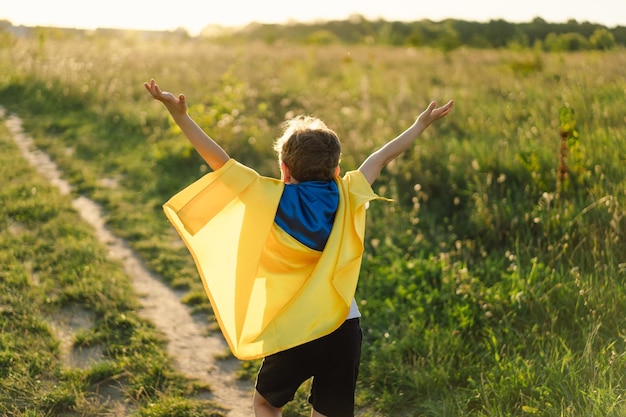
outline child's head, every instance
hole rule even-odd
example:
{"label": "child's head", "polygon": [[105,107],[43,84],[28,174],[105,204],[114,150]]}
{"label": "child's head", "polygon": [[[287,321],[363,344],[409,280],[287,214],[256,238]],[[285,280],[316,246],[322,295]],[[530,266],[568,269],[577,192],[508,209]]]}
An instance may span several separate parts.
{"label": "child's head", "polygon": [[283,163],[288,167],[292,177],[299,182],[310,181],[330,181],[336,176],[341,154],[341,144],[336,133],[330,129],[319,119],[309,116],[298,116],[283,123],[283,135],[274,142],[274,149],[278,155],[279,164]]}

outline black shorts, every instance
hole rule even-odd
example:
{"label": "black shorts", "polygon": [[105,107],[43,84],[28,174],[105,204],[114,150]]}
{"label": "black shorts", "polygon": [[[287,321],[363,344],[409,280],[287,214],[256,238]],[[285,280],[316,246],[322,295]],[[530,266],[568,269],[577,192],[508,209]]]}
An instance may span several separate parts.
{"label": "black shorts", "polygon": [[304,344],[269,356],[265,358],[257,376],[256,389],[267,401],[275,407],[280,408],[293,399],[296,391],[303,382],[313,377],[309,401],[315,410],[329,417],[354,417],[354,396],[359,367],[362,337],[359,318],[346,320],[337,330],[328,335]]}

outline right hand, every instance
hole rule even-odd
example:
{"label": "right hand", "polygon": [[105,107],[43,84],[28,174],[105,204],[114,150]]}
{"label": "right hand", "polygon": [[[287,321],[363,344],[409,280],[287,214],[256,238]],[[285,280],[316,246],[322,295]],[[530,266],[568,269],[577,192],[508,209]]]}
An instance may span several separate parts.
{"label": "right hand", "polygon": [[446,116],[452,109],[455,101],[451,100],[443,106],[437,108],[437,103],[433,101],[430,103],[426,110],[419,115],[415,123],[421,124],[425,128],[435,121],[436,121]]}

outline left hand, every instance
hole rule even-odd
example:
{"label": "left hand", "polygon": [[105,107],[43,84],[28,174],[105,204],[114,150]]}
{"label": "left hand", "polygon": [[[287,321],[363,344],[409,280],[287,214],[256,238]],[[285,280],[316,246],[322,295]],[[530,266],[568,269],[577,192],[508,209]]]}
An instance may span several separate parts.
{"label": "left hand", "polygon": [[185,97],[183,94],[180,94],[177,99],[172,93],[166,91],[162,91],[157,84],[153,78],[148,84],[148,82],[144,83],[145,88],[149,91],[153,98],[162,102],[173,116],[183,115],[187,113],[187,105]]}

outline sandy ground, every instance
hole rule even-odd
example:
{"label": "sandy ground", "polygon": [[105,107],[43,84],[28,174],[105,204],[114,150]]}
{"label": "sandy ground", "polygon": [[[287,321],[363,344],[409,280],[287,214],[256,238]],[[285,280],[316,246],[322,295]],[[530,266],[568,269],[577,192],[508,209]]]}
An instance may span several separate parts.
{"label": "sandy ground", "polygon": [[[211,400],[227,409],[227,417],[241,417],[253,415],[251,405],[253,383],[238,381],[234,374],[240,363],[236,359],[216,360],[216,356],[224,354],[228,346],[219,332],[207,335],[205,322],[198,321],[190,314],[190,310],[180,300],[182,294],[175,292],[147,269],[137,255],[131,250],[126,242],[113,234],[106,226],[102,210],[96,203],[85,197],[81,196],[72,201],[72,205],[84,220],[92,226],[98,239],[108,247],[110,257],[122,263],[127,274],[131,277],[136,292],[142,303],[141,316],[150,321],[164,334],[168,341],[168,351],[179,371],[190,377],[209,384],[211,388]],[[62,178],[62,173],[48,155],[35,148],[32,138],[23,132],[21,119],[14,115],[6,115],[4,109],[0,108],[0,118],[5,118],[5,123],[25,159],[42,175],[58,188],[62,194],[69,195],[72,189],[71,185]],[[71,364],[76,365],[99,359],[99,352],[87,352],[87,358],[82,355],[79,359],[71,349],[73,333],[89,325],[87,318],[79,323],[59,317],[53,325],[57,330],[57,334],[68,351],[67,355]],[[84,316],[71,313],[68,317]]]}

